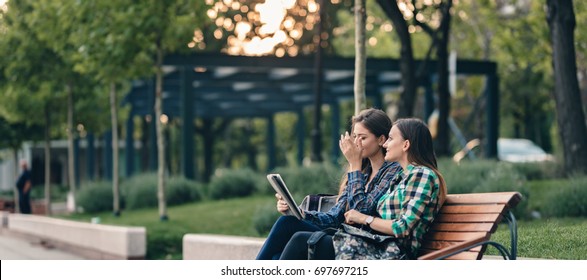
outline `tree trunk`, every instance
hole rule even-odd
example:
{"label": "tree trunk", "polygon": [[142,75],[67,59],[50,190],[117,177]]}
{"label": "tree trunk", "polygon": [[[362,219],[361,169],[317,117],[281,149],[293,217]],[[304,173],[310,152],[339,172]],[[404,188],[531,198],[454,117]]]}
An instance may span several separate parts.
{"label": "tree trunk", "polygon": [[366,48],[365,44],[366,28],[366,0],[355,0],[354,14],[355,16],[355,66],[354,85],[355,115],[358,115],[361,110],[366,108],[365,78],[366,72]]}
{"label": "tree trunk", "polygon": [[452,0],[449,0],[447,4],[442,9],[442,22],[440,26],[439,34],[440,38],[438,42],[437,51],[437,62],[438,84],[438,101],[439,111],[437,145],[435,149],[438,156],[451,156],[450,141],[450,128],[448,124],[448,120],[450,116],[450,109],[451,97],[449,89],[449,73],[448,69],[449,65],[448,58],[449,58],[448,47],[450,35],[450,22],[451,20],[450,9],[452,5]]}
{"label": "tree trunk", "polygon": [[564,152],[564,165],[565,169],[569,174],[576,173],[587,173],[587,128],[585,122],[585,115],[583,111],[577,77],[576,57],[574,45],[574,41],[575,17],[573,9],[573,4],[571,0],[547,0],[547,19],[550,29],[553,52],[553,64],[555,80],[555,86],[554,95],[556,103],[557,121]]}
{"label": "tree trunk", "polygon": [[400,66],[402,91],[398,105],[398,118],[412,116],[413,112],[417,88],[418,84],[415,75],[415,64],[414,60],[410,34],[408,30],[408,26],[398,6],[396,1],[377,0],[377,2],[391,21],[395,31],[399,38],[401,43],[400,58]]}
{"label": "tree trunk", "polygon": [[[118,164],[119,160],[118,131],[118,114],[117,107],[118,103],[117,100],[116,85],[113,81],[110,84],[110,103],[111,115],[112,137],[112,162],[113,160],[112,169],[113,198],[113,214],[118,217],[120,214],[120,197]],[[133,147],[127,147],[128,149]]]}
{"label": "tree trunk", "polygon": [[45,143],[44,151],[45,155],[45,174],[44,178],[45,182],[44,190],[45,202],[45,211],[47,216],[51,216],[51,181],[50,183],[51,176],[50,172],[51,172],[50,166],[51,158],[51,145],[50,132],[49,134],[50,128],[50,111],[48,103],[45,107],[45,129],[44,133]]}
{"label": "tree trunk", "polygon": [[70,188],[68,198],[72,201],[68,201],[68,206],[71,206],[70,212],[76,212],[75,194],[76,190],[74,158],[74,110],[73,91],[72,87],[69,82],[66,87],[68,98],[67,131],[67,135],[68,141],[67,140],[68,162],[68,181]]}
{"label": "tree trunk", "polygon": [[157,62],[156,87],[155,110],[155,119],[157,139],[158,163],[158,193],[157,191],[160,220],[168,220],[167,211],[165,192],[166,187],[165,184],[165,144],[162,125],[161,121],[162,111],[163,79],[163,72],[162,68],[163,58],[163,48],[159,45],[157,52]]}

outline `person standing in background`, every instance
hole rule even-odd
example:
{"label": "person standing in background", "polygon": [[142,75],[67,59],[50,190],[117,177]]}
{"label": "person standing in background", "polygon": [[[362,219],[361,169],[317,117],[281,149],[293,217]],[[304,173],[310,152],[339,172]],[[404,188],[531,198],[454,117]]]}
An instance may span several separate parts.
{"label": "person standing in background", "polygon": [[32,187],[31,174],[30,170],[28,168],[28,162],[24,159],[20,161],[20,165],[22,172],[17,181],[16,186],[18,191],[19,199],[19,206],[21,214],[31,214],[30,192]]}

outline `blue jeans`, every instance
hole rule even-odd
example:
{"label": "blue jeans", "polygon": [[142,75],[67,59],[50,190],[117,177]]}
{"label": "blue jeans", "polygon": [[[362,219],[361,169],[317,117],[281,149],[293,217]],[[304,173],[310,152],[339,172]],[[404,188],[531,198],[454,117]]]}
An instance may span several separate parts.
{"label": "blue jeans", "polygon": [[[314,232],[296,232],[293,236],[283,251],[281,255],[280,259],[285,260],[304,260],[308,259],[308,246],[307,242]],[[332,235],[325,234],[316,244],[315,247],[314,258],[312,259],[319,260],[334,260],[335,258]]]}
{"label": "blue jeans", "polygon": [[281,216],[275,223],[272,228],[256,259],[259,260],[275,260],[280,258],[283,251],[289,241],[294,234],[301,231],[312,232],[321,230],[319,227],[308,222],[299,220],[294,216]]}

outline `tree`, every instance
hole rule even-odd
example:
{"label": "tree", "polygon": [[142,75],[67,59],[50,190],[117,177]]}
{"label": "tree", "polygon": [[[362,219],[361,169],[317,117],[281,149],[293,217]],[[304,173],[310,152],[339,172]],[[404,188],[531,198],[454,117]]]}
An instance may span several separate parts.
{"label": "tree", "polygon": [[416,72],[411,37],[408,26],[403,14],[400,10],[396,1],[377,0],[377,2],[381,7],[387,16],[392,22],[395,31],[401,43],[400,59],[400,64],[402,92],[398,105],[398,112],[397,117],[408,117],[413,115],[413,111],[417,90]]}
{"label": "tree", "polygon": [[[435,30],[426,23],[419,19],[419,15],[423,14],[421,9],[414,5],[414,14],[413,19],[416,25],[421,27],[432,39],[432,44],[431,49],[435,47],[436,51],[437,67],[437,76],[438,108],[439,116],[435,149],[438,156],[450,156],[451,154],[449,134],[450,130],[448,123],[450,115],[450,105],[451,97],[449,89],[448,57],[449,59],[448,49],[450,30],[452,0],[447,0],[446,3],[442,1],[435,7],[431,7],[435,10],[431,13],[439,13],[441,18],[439,26]],[[431,8],[425,6],[423,8]]]}
{"label": "tree", "polygon": [[[451,28],[451,49],[458,53],[459,58],[476,58],[496,62],[499,79],[499,137],[527,138],[532,140],[549,152],[553,151],[552,129],[555,118],[555,104],[551,94],[553,86],[551,59],[552,52],[550,48],[548,26],[544,18],[544,4],[539,1],[482,1],[466,0],[454,5],[453,21]],[[455,109],[451,115],[468,139],[478,138],[483,139],[485,134],[484,126],[485,88],[485,78],[472,77],[465,79],[458,79],[458,88],[452,102]]]}
{"label": "tree", "polygon": [[547,11],[546,18],[550,28],[553,53],[553,65],[555,81],[554,97],[556,102],[558,127],[564,150],[564,163],[565,169],[570,173],[576,172],[585,174],[587,171],[587,129],[585,122],[585,115],[583,111],[578,82],[574,41],[575,17],[573,9],[573,2],[570,0],[547,0]]}
{"label": "tree", "polygon": [[358,115],[360,111],[366,107],[366,95],[365,91],[366,77],[366,46],[365,42],[366,30],[366,0],[355,0],[354,12],[355,16],[355,66],[354,83],[355,115]]}
{"label": "tree", "polygon": [[[156,24],[148,19],[151,13],[143,5],[137,5],[131,1],[115,1],[111,2],[95,1],[81,1],[74,4],[71,13],[75,15],[79,26],[69,38],[71,44],[77,46],[77,53],[73,54],[76,64],[76,70],[87,75],[94,75],[97,81],[109,88],[109,94],[110,120],[112,136],[112,153],[113,215],[120,216],[120,195],[118,162],[119,162],[118,134],[119,128],[119,105],[118,90],[131,79],[150,74],[151,58],[149,54],[149,44],[152,38],[147,35]],[[131,150],[134,147],[126,147]]]}
{"label": "tree", "polygon": [[[78,17],[72,16],[77,12],[76,8],[71,1],[54,1],[40,0],[32,2],[32,10],[24,16],[29,24],[36,27],[45,26],[50,26],[53,28],[35,28],[31,30],[38,37],[42,44],[56,54],[61,62],[60,67],[55,67],[53,73],[53,80],[60,91],[64,92],[67,97],[67,126],[66,130],[67,138],[68,165],[67,168],[69,191],[68,204],[74,207],[70,210],[76,212],[75,194],[76,190],[76,171],[74,159],[74,139],[76,135],[75,123],[77,114],[75,106],[76,99],[88,98],[93,99],[92,92],[86,85],[93,86],[90,80],[82,76],[74,70],[76,63],[75,55],[79,51],[75,42],[70,38],[76,31],[82,22]],[[85,85],[86,91],[81,90]]]}
{"label": "tree", "polygon": [[155,69],[156,82],[155,99],[155,104],[154,108],[157,139],[158,161],[158,194],[159,216],[161,220],[168,220],[165,192],[166,187],[165,170],[165,143],[161,121],[163,101],[163,59],[166,53],[178,51],[185,51],[189,50],[188,44],[193,36],[195,28],[202,19],[199,15],[204,11],[205,5],[202,1],[194,0],[171,0],[167,1],[151,0],[143,2],[143,8],[147,11],[148,18],[144,18],[152,23],[152,28],[149,33],[145,33],[152,39],[150,44],[146,46],[152,50],[155,58],[153,65]]}
{"label": "tree", "polygon": [[2,115],[12,122],[16,123],[20,122],[30,125],[41,125],[44,129],[45,153],[45,185],[44,189],[46,213],[51,216],[50,175],[50,164],[51,158],[50,151],[51,129],[53,123],[58,121],[58,115],[52,114],[53,111],[60,111],[63,98],[61,90],[53,79],[56,78],[54,69],[62,69],[63,63],[55,52],[45,46],[41,40],[35,35],[34,29],[39,28],[34,21],[28,21],[24,15],[28,15],[33,9],[31,3],[26,1],[10,1],[8,10],[2,15],[5,25],[4,32],[0,38],[0,51],[3,55],[1,59],[3,66],[5,79],[8,83],[3,84],[0,93]]}

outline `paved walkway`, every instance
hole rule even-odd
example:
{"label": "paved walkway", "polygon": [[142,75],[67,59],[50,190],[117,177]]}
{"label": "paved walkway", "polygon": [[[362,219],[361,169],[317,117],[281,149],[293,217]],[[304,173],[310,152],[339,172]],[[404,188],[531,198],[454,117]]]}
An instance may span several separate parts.
{"label": "paved walkway", "polygon": [[32,242],[28,240],[14,236],[3,234],[0,230],[0,260],[82,260],[85,258],[53,248],[37,242]]}

